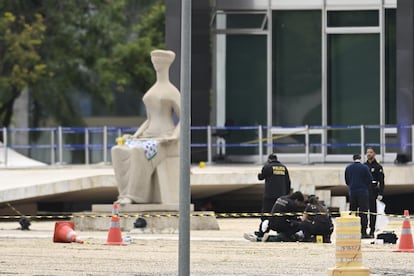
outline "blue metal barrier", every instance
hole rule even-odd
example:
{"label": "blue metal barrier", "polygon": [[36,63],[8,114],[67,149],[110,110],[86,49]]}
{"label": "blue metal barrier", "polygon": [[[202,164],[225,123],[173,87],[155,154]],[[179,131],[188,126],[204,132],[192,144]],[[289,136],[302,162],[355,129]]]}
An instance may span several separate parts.
{"label": "blue metal barrier", "polygon": [[[351,147],[360,150],[363,155],[365,146],[380,147],[380,154],[383,159],[387,148],[397,148],[402,146],[394,141],[388,142],[386,135],[396,135],[398,128],[410,128],[413,134],[413,126],[347,125],[342,126],[305,126],[285,127],[275,126],[271,127],[261,126],[192,126],[190,131],[195,132],[200,131],[205,132],[205,143],[191,143],[191,149],[204,149],[207,153],[207,162],[212,163],[213,149],[224,151],[231,148],[257,148],[259,164],[263,159],[263,149],[284,149],[283,152],[296,151],[305,148],[303,153],[307,163],[311,161],[310,156],[317,154],[311,151],[312,147],[319,150],[323,162],[327,161],[326,157],[329,149]],[[0,156],[0,162],[7,166],[8,160],[8,149],[25,150],[50,150],[50,164],[63,164],[65,152],[84,151],[84,164],[89,164],[92,155],[101,162],[108,163],[108,150],[115,145],[115,139],[125,133],[133,133],[138,129],[134,127],[105,127],[53,127],[31,128],[4,128],[0,129],[4,144],[0,144],[0,148],[3,152],[3,156]],[[43,142],[49,134],[49,143],[16,144],[12,137],[21,131],[29,135],[31,131],[43,133]],[[328,131],[359,131],[359,141],[346,142],[342,141],[334,142],[328,140]],[[223,137],[223,133],[243,132],[252,130],[256,132],[256,139],[252,140],[236,141]],[[380,130],[379,142],[367,142],[365,131]],[[68,142],[70,134],[78,138],[74,144]],[[311,135],[316,137],[321,141],[315,142],[310,140]],[[405,145],[413,150],[411,141]],[[277,141],[282,139],[290,140],[286,142]],[[303,137],[295,140],[296,136]],[[265,139],[262,134],[266,133]]]}

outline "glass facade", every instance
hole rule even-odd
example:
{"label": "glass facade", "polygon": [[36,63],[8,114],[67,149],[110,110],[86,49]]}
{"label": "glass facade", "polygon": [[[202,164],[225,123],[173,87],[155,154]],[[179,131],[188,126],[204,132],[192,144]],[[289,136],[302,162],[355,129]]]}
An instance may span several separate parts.
{"label": "glass facade", "polygon": [[227,35],[226,72],[226,125],[232,125],[247,126],[256,125],[266,125],[266,110],[262,107],[266,106],[266,38],[263,36],[249,35]]}
{"label": "glass facade", "polygon": [[[266,106],[266,37],[255,35],[228,35],[226,42],[227,46],[226,57],[226,115],[225,126],[245,126],[266,125],[266,109],[262,107]],[[227,143],[237,143],[251,141],[257,139],[257,131],[247,131],[242,132],[234,131],[230,131],[226,138]],[[242,148],[234,147],[227,150],[231,154],[248,154],[257,153],[255,148]]]}
{"label": "glass facade", "polygon": [[273,126],[322,125],[321,113],[321,18],[321,11],[275,11],[273,14],[273,87],[272,91],[273,105],[272,116]]}
{"label": "glass facade", "polygon": [[[379,34],[330,34],[327,41],[328,57],[328,83],[327,87],[328,93],[328,125],[333,126],[350,126],[363,124],[374,125],[380,125],[380,119],[379,108],[380,104],[380,94],[379,39]],[[340,144],[336,147],[332,147],[330,153],[349,153],[358,152],[359,149],[346,145],[350,143],[358,143],[360,140],[360,129],[339,128],[335,128],[329,132],[329,143]],[[376,133],[371,132],[370,134],[378,138],[375,142],[379,142],[379,131]]]}
{"label": "glass facade", "polygon": [[396,9],[387,9],[385,13],[385,124],[397,124],[396,113],[396,50]]}
{"label": "glass facade", "polygon": [[379,21],[378,10],[365,10],[361,11],[327,11],[327,27],[352,27],[379,26]]}
{"label": "glass facade", "polygon": [[[327,154],[347,154],[358,152],[359,146],[349,144],[361,142],[361,129],[348,126],[396,124],[396,9],[381,7],[375,9],[340,8],[330,9],[273,9],[266,20],[262,22],[262,16],[242,15],[228,16],[227,27],[246,28],[265,26],[261,34],[238,34],[234,32],[226,34],[225,67],[225,121],[237,126],[265,125],[271,121],[271,126],[291,127],[300,126],[335,126],[326,131],[326,144],[336,145],[328,150]],[[381,141],[381,131],[378,127],[365,130],[365,142],[379,145]],[[271,39],[271,90],[268,89],[267,70],[267,38]],[[292,142],[301,143],[304,138],[291,135]],[[254,138],[252,133],[246,140]],[[245,148],[240,151],[246,153]]]}

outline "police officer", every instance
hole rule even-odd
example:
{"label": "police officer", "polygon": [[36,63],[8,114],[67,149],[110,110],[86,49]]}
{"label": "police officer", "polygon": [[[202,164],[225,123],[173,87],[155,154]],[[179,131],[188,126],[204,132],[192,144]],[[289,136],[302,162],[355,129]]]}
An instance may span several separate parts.
{"label": "police officer", "polygon": [[304,233],[304,241],[316,241],[316,236],[319,235],[323,236],[323,243],[331,243],[330,237],[333,231],[334,227],[332,223],[331,217],[328,210],[319,200],[315,195],[310,195],[308,198],[308,203],[302,216],[302,221],[300,224],[300,228]]}
{"label": "police officer", "polygon": [[368,166],[372,176],[372,183],[369,188],[369,211],[370,209],[369,224],[370,230],[369,235],[372,239],[374,236],[376,220],[376,213],[377,211],[376,200],[382,200],[383,196],[384,188],[384,175],[383,168],[375,158],[376,154],[372,147],[368,147],[366,150],[366,154],[367,160],[364,164]]}
{"label": "police officer", "polygon": [[276,154],[273,153],[268,156],[268,161],[263,167],[261,171],[258,175],[258,180],[265,180],[265,185],[263,197],[262,208],[262,213],[270,213],[275,202],[278,197],[289,194],[291,187],[291,183],[289,175],[288,170],[285,165],[279,162]]}
{"label": "police officer", "polygon": [[[296,214],[299,212],[303,212],[304,206],[304,198],[303,194],[299,190],[290,195],[282,196],[277,199],[272,208],[271,212],[273,216],[266,220],[262,224],[262,231],[266,233],[263,234],[262,242],[271,241],[268,234],[270,230],[275,230],[278,234],[273,241],[297,241],[303,239],[303,232],[300,232],[300,217]],[[267,228],[265,230],[263,226],[267,224]]]}
{"label": "police officer", "polygon": [[[279,162],[276,154],[272,153],[268,157],[267,163],[263,166],[261,171],[258,175],[258,180],[265,180],[265,185],[262,204],[262,213],[270,213],[275,202],[280,196],[289,195],[291,187],[291,183],[289,175],[288,170],[285,165]],[[263,221],[267,218],[262,216],[261,220],[262,222],[259,226],[259,230],[254,233],[261,238],[265,232],[261,230]]]}
{"label": "police officer", "polygon": [[[271,216],[266,218],[262,218],[262,221],[259,227],[259,231],[256,231],[254,235],[252,234],[245,233],[244,238],[253,242],[256,242],[260,241],[265,242],[271,241],[275,242],[288,241],[300,241],[303,237],[303,233],[300,229],[300,217],[296,214],[299,212],[303,212],[304,208],[304,197],[300,190],[289,195],[285,195],[278,198],[275,202],[271,210]],[[276,236],[268,234],[271,229],[278,232]]]}

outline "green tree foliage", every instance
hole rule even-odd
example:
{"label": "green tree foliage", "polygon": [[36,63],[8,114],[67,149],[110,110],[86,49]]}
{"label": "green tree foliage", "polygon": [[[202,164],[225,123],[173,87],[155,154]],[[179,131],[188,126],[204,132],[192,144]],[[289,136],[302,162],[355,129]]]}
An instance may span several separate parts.
{"label": "green tree foliage", "polygon": [[145,92],[155,80],[155,77],[150,58],[149,53],[156,48],[164,48],[165,26],[165,6],[160,2],[154,4],[143,19],[141,24],[133,26],[133,32],[140,35],[131,38],[125,43],[118,43],[114,48],[112,56],[108,57],[103,57],[99,60],[98,65],[104,86],[108,86],[112,83],[116,83],[116,87],[117,91],[123,92],[126,87],[133,87],[137,89],[141,92]]}
{"label": "green tree foliage", "polygon": [[[164,37],[164,1],[137,0],[67,0],[63,1],[55,0],[1,0],[0,5],[0,13],[9,12],[19,18],[25,18],[29,25],[35,24],[39,14],[45,27],[43,37],[37,45],[38,63],[42,65],[42,73],[30,82],[25,83],[30,89],[31,107],[31,126],[38,126],[42,119],[53,118],[59,125],[83,125],[82,117],[78,105],[81,98],[94,103],[111,106],[114,90],[121,91],[128,89],[142,93],[150,86],[154,79],[154,73],[149,58],[150,51],[155,48],[163,47]],[[0,89],[2,96],[8,88],[4,87],[2,82]],[[5,103],[4,99],[0,96],[0,103]],[[3,126],[7,126],[8,122],[3,121]],[[0,35],[4,39],[3,31]]]}
{"label": "green tree foliage", "polygon": [[38,50],[44,40],[44,33],[46,28],[43,22],[43,17],[39,14],[34,14],[34,21],[30,23],[26,22],[25,16],[16,17],[13,13],[6,12],[0,15],[0,31],[3,35],[0,38],[0,92],[0,117],[3,126],[9,126],[12,117],[13,105],[23,89],[29,87],[46,73],[46,66],[41,59]]}

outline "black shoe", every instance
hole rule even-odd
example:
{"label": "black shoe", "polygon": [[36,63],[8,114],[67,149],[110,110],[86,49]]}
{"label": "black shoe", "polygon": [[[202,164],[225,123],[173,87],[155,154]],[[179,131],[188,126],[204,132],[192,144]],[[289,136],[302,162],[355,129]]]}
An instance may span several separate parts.
{"label": "black shoe", "polygon": [[370,238],[375,238],[374,232],[370,232],[369,234]]}
{"label": "black shoe", "polygon": [[367,239],[371,238],[371,236],[365,233],[362,233],[361,235],[361,239]]}
{"label": "black shoe", "polygon": [[331,243],[330,235],[324,235],[323,238],[323,243]]}

